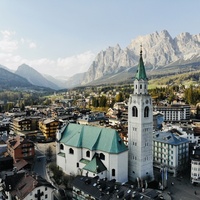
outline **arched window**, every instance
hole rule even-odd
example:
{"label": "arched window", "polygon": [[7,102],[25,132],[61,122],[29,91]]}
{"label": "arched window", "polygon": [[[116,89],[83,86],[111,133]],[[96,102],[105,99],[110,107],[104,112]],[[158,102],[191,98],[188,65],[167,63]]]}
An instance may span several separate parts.
{"label": "arched window", "polygon": [[90,157],[90,151],[87,151],[86,153],[86,157]]}
{"label": "arched window", "polygon": [[71,147],[69,150],[69,154],[74,154],[74,151]]}
{"label": "arched window", "polygon": [[60,144],[60,150],[64,150],[64,145],[62,144]]}
{"label": "arched window", "polygon": [[102,153],[100,153],[100,158],[101,160],[105,160],[105,155]]}
{"label": "arched window", "polygon": [[149,117],[149,107],[147,105],[144,110],[144,117]]}
{"label": "arched window", "polygon": [[112,176],[115,176],[115,169],[112,169]]}
{"label": "arched window", "polygon": [[132,116],[134,117],[138,117],[138,110],[136,106],[135,106],[133,107],[132,108]]}

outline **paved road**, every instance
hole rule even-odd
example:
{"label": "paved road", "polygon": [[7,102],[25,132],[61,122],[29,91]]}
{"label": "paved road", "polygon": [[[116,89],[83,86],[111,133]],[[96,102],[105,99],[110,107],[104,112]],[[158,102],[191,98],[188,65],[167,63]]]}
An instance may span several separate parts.
{"label": "paved road", "polygon": [[49,147],[51,147],[52,151],[52,161],[56,160],[55,159],[55,142],[51,142],[53,143],[36,143],[35,146],[36,154],[35,161],[34,165],[33,170],[34,171],[39,175],[45,179],[48,180],[47,174],[46,171],[46,163],[47,165],[46,160],[47,160],[46,157],[46,149]]}
{"label": "paved road", "polygon": [[47,179],[46,172],[46,156],[44,155],[42,155],[37,152],[36,151],[37,158],[35,159],[34,168],[33,166],[33,171],[37,173],[39,175],[45,179]]}
{"label": "paved road", "polygon": [[[169,192],[171,193],[170,197],[171,196],[173,200],[200,200],[200,185],[195,185],[197,186],[192,185],[190,181],[190,172],[186,172],[181,178],[176,178],[169,176],[168,177],[168,188],[164,191],[165,193]],[[171,183],[173,182],[174,184],[172,185]],[[195,193],[196,190],[196,195]]]}

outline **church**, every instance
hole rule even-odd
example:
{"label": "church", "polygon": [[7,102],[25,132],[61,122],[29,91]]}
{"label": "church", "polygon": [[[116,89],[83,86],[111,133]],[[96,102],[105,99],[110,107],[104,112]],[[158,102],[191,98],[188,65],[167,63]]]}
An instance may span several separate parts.
{"label": "church", "polygon": [[128,180],[135,181],[137,178],[142,179],[153,180],[153,154],[152,150],[153,128],[153,110],[152,101],[147,89],[148,85],[148,82],[142,56],[142,48],[141,48],[138,68],[134,82],[134,92],[130,96],[128,106],[128,148],[124,143],[116,130],[109,128],[105,128],[69,123],[57,132],[57,165],[62,169],[64,173],[71,175],[80,175],[92,177],[99,176],[99,178],[105,178],[109,180],[115,179],[118,182],[127,182]]}

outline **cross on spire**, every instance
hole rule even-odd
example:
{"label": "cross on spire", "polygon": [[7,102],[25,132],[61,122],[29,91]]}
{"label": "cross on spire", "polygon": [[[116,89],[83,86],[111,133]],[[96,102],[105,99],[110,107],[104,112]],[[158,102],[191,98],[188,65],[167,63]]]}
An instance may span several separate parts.
{"label": "cross on spire", "polygon": [[140,80],[147,80],[147,78],[144,64],[142,56],[142,45],[140,45],[140,57],[138,67],[137,73],[135,79]]}
{"label": "cross on spire", "polygon": [[142,43],[140,46],[140,57],[142,57]]}

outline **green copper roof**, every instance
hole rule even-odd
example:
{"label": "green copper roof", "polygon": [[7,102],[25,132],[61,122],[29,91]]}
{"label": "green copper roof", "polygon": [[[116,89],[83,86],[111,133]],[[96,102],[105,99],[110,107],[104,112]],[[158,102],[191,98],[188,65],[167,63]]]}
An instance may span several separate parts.
{"label": "green copper roof", "polygon": [[95,154],[91,161],[82,168],[86,170],[97,174],[102,172],[106,170],[107,170],[107,169],[98,156],[98,155]]}
{"label": "green copper roof", "polygon": [[113,129],[109,128],[104,128],[85,125],[73,124],[68,124],[64,130],[63,129],[61,140],[60,138],[60,143],[62,143],[68,146],[70,146],[80,148],[85,148],[91,150],[98,150],[110,153],[120,153],[128,150],[124,143],[119,136],[117,131]]}
{"label": "green copper roof", "polygon": [[136,73],[135,79],[140,80],[147,80],[147,78],[144,64],[142,56],[142,49],[140,52],[140,57],[138,66],[137,75]]}

